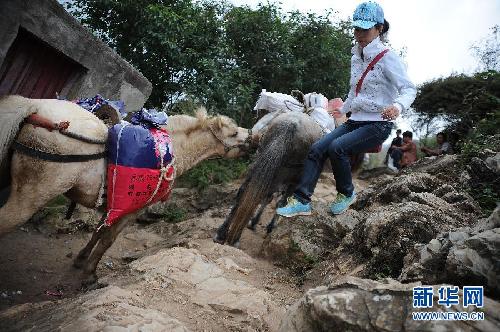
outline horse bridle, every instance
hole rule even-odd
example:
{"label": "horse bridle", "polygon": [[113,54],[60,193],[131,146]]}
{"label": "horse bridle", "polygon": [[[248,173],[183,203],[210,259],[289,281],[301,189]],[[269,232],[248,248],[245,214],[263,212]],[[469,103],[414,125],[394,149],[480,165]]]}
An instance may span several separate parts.
{"label": "horse bridle", "polygon": [[[240,146],[244,146],[244,142],[243,144],[238,144],[230,145],[225,142],[224,141],[219,135],[218,136],[215,130],[214,130],[212,125],[210,125],[208,126],[212,134],[224,147],[224,153],[227,153],[231,150],[236,148],[240,148]],[[251,129],[249,129],[249,134],[251,131]]]}

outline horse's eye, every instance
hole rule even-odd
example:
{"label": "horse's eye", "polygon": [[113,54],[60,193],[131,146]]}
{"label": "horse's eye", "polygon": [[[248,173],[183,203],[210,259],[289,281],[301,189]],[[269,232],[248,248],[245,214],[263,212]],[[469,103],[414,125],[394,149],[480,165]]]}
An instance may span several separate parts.
{"label": "horse's eye", "polygon": [[236,132],[232,134],[231,137],[235,137],[238,136],[238,132]]}

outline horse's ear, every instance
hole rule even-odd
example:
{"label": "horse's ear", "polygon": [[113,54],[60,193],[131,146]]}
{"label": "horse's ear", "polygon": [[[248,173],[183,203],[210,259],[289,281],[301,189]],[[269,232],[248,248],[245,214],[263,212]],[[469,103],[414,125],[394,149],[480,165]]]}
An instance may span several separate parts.
{"label": "horse's ear", "polygon": [[215,124],[217,129],[221,129],[224,125],[223,117],[219,116],[217,117],[216,118]]}

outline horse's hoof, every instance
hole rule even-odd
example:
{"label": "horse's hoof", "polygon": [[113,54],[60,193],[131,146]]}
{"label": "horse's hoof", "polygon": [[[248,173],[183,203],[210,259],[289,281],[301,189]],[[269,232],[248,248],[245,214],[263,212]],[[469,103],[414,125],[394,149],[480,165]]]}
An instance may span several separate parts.
{"label": "horse's hoof", "polygon": [[273,231],[274,227],[275,226],[269,225],[267,226],[266,227],[266,233],[269,234]]}
{"label": "horse's hoof", "polygon": [[102,288],[108,286],[107,284],[103,283],[99,283],[98,280],[97,276],[94,272],[83,279],[81,283],[81,289],[84,291],[89,291]]}
{"label": "horse's hoof", "polygon": [[108,284],[106,283],[102,283],[96,282],[88,284],[82,282],[82,286],[81,290],[86,292],[94,290],[103,288],[108,286]]}
{"label": "horse's hoof", "polygon": [[223,244],[225,243],[225,239],[220,238],[217,233],[215,236],[214,234],[213,241],[214,242],[220,244],[224,245]]}
{"label": "horse's hoof", "polygon": [[239,249],[240,247],[240,240],[237,241],[231,244],[232,247]]}

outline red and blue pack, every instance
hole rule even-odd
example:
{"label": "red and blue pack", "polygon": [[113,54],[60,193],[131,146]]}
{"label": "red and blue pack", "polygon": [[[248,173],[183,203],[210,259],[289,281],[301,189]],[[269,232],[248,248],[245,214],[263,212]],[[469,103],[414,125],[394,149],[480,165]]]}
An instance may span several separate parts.
{"label": "red and blue pack", "polygon": [[107,191],[107,216],[105,222],[108,227],[125,215],[138,210],[150,204],[168,199],[173,185],[174,171],[173,163],[174,157],[171,139],[167,131],[158,127],[147,127],[123,122],[114,126],[109,130],[108,143]]}

